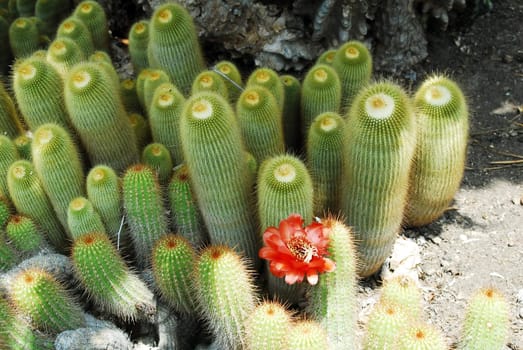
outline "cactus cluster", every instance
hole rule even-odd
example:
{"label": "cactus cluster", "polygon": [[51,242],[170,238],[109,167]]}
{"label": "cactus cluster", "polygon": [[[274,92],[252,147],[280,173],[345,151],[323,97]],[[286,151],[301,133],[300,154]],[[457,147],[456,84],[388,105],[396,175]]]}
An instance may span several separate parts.
{"label": "cactus cluster", "polygon": [[[93,326],[84,309],[114,319],[125,326],[140,322],[157,325],[158,343],[171,348],[202,335],[200,341],[225,349],[357,349],[356,279],[374,274],[382,265],[403,225],[422,226],[440,217],[459,186],[464,166],[468,112],[466,102],[457,84],[444,76],[429,77],[413,97],[392,81],[372,81],[372,57],[362,42],[350,41],[320,57],[302,80],[262,67],[245,76],[232,61],[219,61],[209,70],[190,15],[181,5],[171,2],[158,6],[150,19],[137,21],[129,31],[129,53],[135,76],[121,80],[111,60],[106,14],[96,1],[82,1],[68,14],[69,8],[57,1],[15,1],[18,15],[0,16],[0,24],[10,19],[11,49],[0,51],[0,65],[12,53],[16,58],[8,87],[0,85],[0,268],[8,276],[0,281],[0,348],[48,349],[53,342],[59,350],[74,341],[82,348],[126,348],[132,339],[114,325]],[[424,322],[419,289],[405,279],[385,282],[381,298],[368,321],[364,349],[442,349],[448,347],[438,331]],[[496,348],[504,341],[507,313],[502,295],[489,288],[471,300],[460,345],[464,349]],[[60,268],[47,258],[56,252],[68,255]],[[38,262],[29,267],[18,261],[30,257]],[[99,337],[103,330],[119,341]]]}

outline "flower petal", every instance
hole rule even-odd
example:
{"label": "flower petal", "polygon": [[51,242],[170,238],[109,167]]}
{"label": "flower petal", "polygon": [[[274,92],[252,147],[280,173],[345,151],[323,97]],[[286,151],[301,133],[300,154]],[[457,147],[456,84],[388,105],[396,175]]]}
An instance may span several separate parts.
{"label": "flower petal", "polygon": [[314,271],[312,272],[308,272],[307,275],[307,279],[308,283],[312,285],[316,285],[318,282],[318,274]]}

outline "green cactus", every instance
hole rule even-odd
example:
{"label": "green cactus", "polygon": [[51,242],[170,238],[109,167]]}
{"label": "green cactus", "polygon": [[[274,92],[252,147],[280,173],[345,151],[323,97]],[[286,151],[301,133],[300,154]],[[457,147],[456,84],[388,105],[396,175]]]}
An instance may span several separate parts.
{"label": "green cactus", "polygon": [[510,307],[506,299],[502,293],[493,288],[481,288],[470,297],[464,318],[462,331],[458,345],[458,350],[503,349],[509,332],[510,323],[509,318]]}
{"label": "green cactus", "polygon": [[168,150],[163,144],[159,143],[151,143],[144,148],[142,152],[142,157],[141,159],[142,163],[150,167],[155,170],[158,176],[158,179],[161,185],[165,185],[170,179],[172,174],[173,168],[173,163],[170,154]]}
{"label": "green cactus", "polygon": [[105,227],[109,237],[115,242],[117,242],[117,234],[121,231],[123,211],[122,208],[122,196],[120,179],[112,168],[104,165],[99,165],[93,167],[89,172],[86,179],[86,187],[88,199],[99,214]]}
{"label": "green cactus", "polygon": [[26,160],[18,160],[11,165],[7,176],[9,192],[13,203],[18,213],[32,218],[45,234],[52,245],[62,252],[67,245],[67,235],[53,208],[53,206],[46,194],[41,180],[37,175],[32,163]]}
{"label": "green cactus", "polygon": [[37,0],[15,0],[16,4],[16,7],[18,15],[24,17],[29,17],[34,15],[35,7]]}
{"label": "green cactus", "polygon": [[246,343],[245,326],[244,322],[253,311],[257,300],[252,273],[239,255],[227,246],[216,245],[205,248],[201,253],[196,263],[195,274],[199,307],[213,334],[219,346],[225,349],[245,349]]}
{"label": "green cactus", "polygon": [[284,105],[282,115],[282,120],[285,144],[288,151],[291,152],[300,153],[302,146],[302,135],[295,130],[301,130],[300,112],[301,96],[301,83],[297,78],[291,75],[284,75],[280,77],[284,88]]}
{"label": "green cactus", "polygon": [[143,95],[144,109],[149,116],[149,111],[151,106],[156,89],[161,85],[165,83],[169,83],[170,79],[167,73],[160,69],[152,69],[154,70],[149,70],[149,74],[146,75],[143,82]]}
{"label": "green cactus", "polygon": [[285,147],[283,133],[281,109],[273,95],[265,87],[253,85],[255,86],[247,86],[238,99],[236,106],[236,115],[246,150],[252,154],[258,163],[269,157],[284,153]]}
{"label": "green cactus", "polygon": [[258,68],[252,72],[249,76],[247,81],[246,86],[255,85],[260,85],[268,89],[272,93],[276,100],[282,111],[285,104],[285,92],[282,81],[280,79],[279,75],[273,70],[269,68]]}
{"label": "green cactus", "polygon": [[340,188],[343,178],[343,138],[345,121],[338,113],[332,112],[325,112],[317,116],[312,123],[308,133],[306,147],[307,165],[312,177],[314,192],[314,214],[320,216],[330,213],[335,214],[339,212],[339,202],[341,197]]}
{"label": "green cactus", "polygon": [[92,62],[84,62],[75,66],[68,74],[65,83],[65,102],[71,121],[78,133],[87,152],[92,165],[101,164],[108,165],[118,172],[122,171],[130,165],[138,161],[139,157],[136,139],[116,86],[112,86],[112,80],[102,65]]}
{"label": "green cactus", "polygon": [[188,12],[182,5],[175,3],[166,3],[157,7],[150,20],[149,29],[148,61],[151,68],[164,70],[169,76],[171,80],[184,95],[188,95],[194,80],[199,73],[204,70],[206,65],[192,18]]}
{"label": "green cactus", "polygon": [[153,140],[166,146],[170,153],[174,165],[182,164],[183,160],[183,152],[181,147],[180,130],[180,121],[185,99],[176,87],[170,83],[160,85],[156,90],[149,111],[149,123]]}
{"label": "green cactus", "polygon": [[221,95],[229,101],[228,88],[225,82],[226,80],[218,73],[214,71],[210,70],[204,70],[197,75],[192,84],[191,91],[191,95],[204,91],[210,91],[215,92]]}
{"label": "green cactus", "polygon": [[7,197],[0,195],[0,229],[4,228],[13,212],[11,203]]}
{"label": "green cactus", "polygon": [[[440,331],[432,325],[424,323],[416,323],[407,326],[397,337],[396,340],[395,349],[410,350],[447,350],[448,347],[444,338]],[[484,349],[493,349],[491,348],[481,348]]]}
{"label": "green cactus", "polygon": [[95,50],[109,51],[109,33],[107,19],[105,11],[101,5],[97,2],[92,0],[85,0],[78,4],[72,15],[82,21],[90,31]]}
{"label": "green cactus", "polygon": [[9,41],[12,53],[15,58],[21,58],[30,56],[32,53],[40,48],[40,34],[35,21],[28,17],[19,17],[10,24],[9,31]]}
{"label": "green cactus", "polygon": [[49,63],[53,66],[63,79],[65,79],[69,71],[77,64],[86,60],[87,57],[77,42],[69,37],[62,36],[56,38],[50,44],[48,49],[46,58]]}
{"label": "green cactus", "polygon": [[106,234],[106,230],[99,213],[94,208],[91,202],[87,198],[79,196],[75,198],[70,202],[67,213],[67,222],[70,234],[73,240],[77,239],[84,234],[92,232],[97,232]]}
{"label": "green cactus", "polygon": [[334,69],[327,65],[314,65],[307,73],[302,84],[301,97],[301,123],[303,135],[307,135],[310,126],[316,117],[323,112],[334,112],[338,113],[340,111],[341,97],[341,84],[338,75]]}
{"label": "green cactus", "polygon": [[[260,166],[257,182],[257,204],[260,221],[260,227],[264,230],[269,227],[279,227],[280,221],[295,213],[300,215],[305,219],[305,224],[309,224],[313,217],[313,187],[310,175],[304,163],[295,156],[285,154],[266,159]],[[295,303],[302,297],[303,287],[298,284],[288,285],[282,278],[278,278],[268,271],[268,263],[266,265],[269,292],[274,296],[278,296],[281,300]]]}
{"label": "green cactus", "polygon": [[42,21],[42,34],[46,35],[50,37],[55,34],[56,29],[64,15],[66,13],[70,10],[69,1],[67,0],[37,0],[34,7],[34,15]]}
{"label": "green cactus", "polygon": [[35,131],[32,146],[32,157],[35,170],[60,222],[63,227],[67,227],[67,209],[71,200],[78,196],[84,195],[85,189],[85,178],[78,152],[69,134],[61,127],[55,124],[48,123],[41,126]]}
{"label": "green cactus", "polygon": [[366,46],[362,43],[358,41],[349,41],[338,48],[333,60],[332,66],[338,74],[342,88],[341,113],[343,114],[350,109],[353,100],[361,88],[370,82],[372,71],[372,57]]}
{"label": "green cactus", "polygon": [[409,192],[409,200],[405,220],[407,226],[420,226],[428,224],[441,216],[448,207],[459,187],[464,173],[469,124],[467,103],[461,90],[455,82],[441,75],[435,75],[425,80],[418,90],[414,98],[417,113],[418,131],[416,150],[411,177]]}
{"label": "green cactus", "polygon": [[230,103],[234,104],[239,96],[243,90],[243,83],[242,76],[238,68],[233,62],[222,60],[215,64],[214,68],[218,71],[220,75],[224,76],[224,81],[227,88]]}
{"label": "green cactus", "polygon": [[222,244],[234,246],[238,252],[242,252],[257,264],[259,239],[256,231],[257,227],[251,204],[253,204],[251,178],[247,176],[248,170],[239,127],[232,109],[228,102],[222,96],[212,92],[202,92],[189,98],[185,104],[180,123],[182,149],[192,183],[209,235],[212,244]]}
{"label": "green cactus", "polygon": [[360,262],[359,271],[360,276],[368,276],[376,272],[390,253],[397,234],[400,229],[408,192],[409,175],[416,141],[416,128],[413,110],[409,98],[400,86],[386,82],[370,84],[357,95],[349,112],[345,128],[344,164],[341,206],[342,213],[348,224],[354,228]]}
{"label": "green cactus", "polygon": [[68,329],[74,329],[85,326],[84,322],[83,313],[80,307],[61,283],[56,280],[50,273],[38,268],[32,268],[19,272],[14,278],[12,284],[9,289],[9,295],[17,310],[30,318],[32,324],[38,329],[49,333],[56,334]]}
{"label": "green cactus", "polygon": [[328,252],[331,259],[336,262],[336,269],[332,272],[321,274],[319,280],[318,285],[310,289],[308,311],[326,330],[329,345],[329,349],[355,349],[357,322],[356,298],[357,288],[356,265],[356,251],[353,241],[351,229],[339,220],[333,217],[322,219],[323,228],[327,231],[329,239]]}
{"label": "green cactus", "polygon": [[394,345],[397,337],[408,325],[411,320],[400,305],[392,303],[378,303],[374,305],[366,325],[366,333],[363,340],[362,347],[363,350],[373,350],[394,349]]}
{"label": "green cactus", "polygon": [[149,67],[149,64],[147,54],[147,50],[149,39],[149,20],[140,20],[132,25],[129,32],[128,37],[128,46],[130,58],[132,64],[134,69],[135,74],[138,75],[143,68]]}
{"label": "green cactus", "polygon": [[25,135],[20,135],[16,137],[13,141],[17,150],[18,153],[21,159],[31,160],[31,148],[32,138],[31,138],[24,134]]}
{"label": "green cactus", "polygon": [[136,88],[136,80],[129,78],[124,80],[120,84],[120,94],[125,108],[128,113],[142,113],[142,108],[138,99]]}
{"label": "green cactus", "polygon": [[317,59],[315,64],[323,64],[332,65],[337,51],[336,49],[331,49],[324,51]]}
{"label": "green cactus", "polygon": [[328,345],[327,334],[324,328],[316,322],[311,320],[301,320],[295,322],[288,333],[287,337],[288,349],[297,350],[322,350],[329,349]]}
{"label": "green cactus", "polygon": [[381,288],[380,301],[383,303],[390,304],[394,303],[403,308],[403,310],[407,315],[407,316],[413,320],[419,320],[423,317],[422,298],[422,294],[420,289],[412,278],[402,275],[385,280]]}
{"label": "green cactus", "polygon": [[188,240],[179,235],[172,234],[168,234],[158,240],[152,250],[152,269],[156,285],[162,297],[178,312],[190,314],[195,312],[194,281],[192,274],[196,261],[196,252]]}
{"label": "green cactus", "polygon": [[18,152],[14,143],[9,137],[4,135],[0,135],[0,195],[9,199],[10,197],[8,189],[7,180],[7,176],[10,165],[20,158]]}
{"label": "green cactus", "polygon": [[75,271],[75,275],[89,296],[100,309],[125,320],[149,319],[155,310],[153,299],[153,294],[141,280],[133,273],[129,269],[108,238],[105,234],[95,232],[82,235],[74,241],[71,257]]}
{"label": "green cactus", "polygon": [[9,270],[18,262],[18,258],[11,246],[7,244],[3,234],[1,234],[0,237],[0,272],[4,272]]}
{"label": "green cactus", "polygon": [[286,338],[292,326],[292,319],[290,313],[286,310],[284,306],[276,302],[266,301],[256,306],[245,322],[246,342],[248,350],[284,350],[289,349],[286,343]]}
{"label": "green cactus", "polygon": [[150,126],[148,122],[141,114],[135,113],[130,113],[128,117],[131,127],[135,136],[138,150],[143,149],[146,145],[152,141]]}
{"label": "green cactus", "polygon": [[75,41],[78,45],[82,51],[84,57],[88,57],[95,52],[94,46],[90,31],[84,23],[80,20],[76,18],[71,16],[61,22],[57,30],[56,35],[57,38],[63,37],[67,37]]}
{"label": "green cactus", "polygon": [[186,164],[182,164],[175,168],[171,179],[168,186],[168,193],[173,229],[179,234],[187,239],[196,249],[201,248],[204,244],[208,242],[208,236],[204,224],[203,219],[190,184],[189,173]]}
{"label": "green cactus", "polygon": [[44,245],[44,239],[35,222],[32,218],[22,215],[13,215],[9,220],[6,227],[6,235],[12,246],[19,251],[23,253],[34,253]]}
{"label": "green cactus", "polygon": [[153,169],[143,164],[137,164],[128,168],[124,174],[122,180],[123,204],[130,233],[133,242],[137,257],[138,264],[143,267],[147,265],[150,261],[151,251],[156,241],[169,232],[166,212],[163,206],[163,200],[157,176]]}
{"label": "green cactus", "polygon": [[147,68],[143,68],[138,74],[136,80],[136,92],[138,100],[139,103],[141,108],[144,112],[148,112],[145,107],[144,92],[144,88],[145,80],[150,74],[153,70],[154,69]]}
{"label": "green cactus", "polygon": [[23,129],[13,100],[5,88],[4,84],[0,79],[0,134],[5,135],[11,138],[22,132]]}

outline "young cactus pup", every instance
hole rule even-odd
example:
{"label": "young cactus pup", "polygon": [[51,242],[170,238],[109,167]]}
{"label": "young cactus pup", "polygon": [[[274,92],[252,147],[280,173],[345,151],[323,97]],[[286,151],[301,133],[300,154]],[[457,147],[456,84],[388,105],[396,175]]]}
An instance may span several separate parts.
{"label": "young cactus pup", "polygon": [[357,95],[348,115],[345,128],[344,164],[341,209],[347,223],[354,228],[360,263],[360,276],[368,276],[376,272],[390,253],[397,234],[400,230],[408,193],[409,176],[416,140],[416,128],[413,110],[409,98],[400,86],[386,82],[380,82],[368,86]]}
{"label": "young cactus pup", "polygon": [[417,114],[418,132],[417,143],[409,190],[409,200],[406,213],[405,222],[408,226],[421,226],[431,223],[442,215],[449,205],[458,189],[464,172],[469,128],[467,103],[461,90],[455,82],[443,76],[436,75],[427,79],[417,91],[414,100]]}

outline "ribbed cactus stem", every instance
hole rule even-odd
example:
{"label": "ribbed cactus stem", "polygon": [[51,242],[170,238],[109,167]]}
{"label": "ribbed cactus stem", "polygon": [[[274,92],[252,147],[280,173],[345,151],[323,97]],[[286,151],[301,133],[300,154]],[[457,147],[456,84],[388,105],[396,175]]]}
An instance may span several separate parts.
{"label": "ribbed cactus stem", "polygon": [[108,25],[105,11],[101,5],[97,2],[92,0],[86,0],[78,4],[72,15],[82,21],[90,31],[95,50],[109,51],[109,39]]}
{"label": "ribbed cactus stem", "polygon": [[4,135],[0,135],[0,195],[9,199],[10,195],[8,190],[7,177],[8,172],[10,165],[20,158],[16,147],[14,143],[8,136]]}
{"label": "ribbed cactus stem", "polygon": [[59,26],[57,30],[56,37],[68,37],[76,42],[83,53],[84,57],[88,57],[95,51],[93,42],[91,34],[89,30],[85,24],[80,20],[74,17],[69,17],[62,22]]}
{"label": "ribbed cactus stem", "polygon": [[[0,81],[0,130],[1,134],[5,135],[11,138],[22,132],[22,125],[19,118],[15,105],[12,98],[8,93],[2,81]],[[2,69],[0,66],[0,71]]]}
{"label": "ribbed cactus stem", "polygon": [[284,105],[282,113],[282,120],[284,136],[287,151],[291,152],[300,153],[302,145],[302,135],[296,130],[301,130],[300,106],[301,102],[301,84],[299,80],[292,75],[281,75],[280,79],[283,85],[284,91]]}
{"label": "ribbed cactus stem", "polygon": [[129,51],[131,62],[133,66],[135,74],[138,75],[141,70],[149,66],[147,55],[147,50],[149,39],[149,20],[140,20],[132,25],[129,32]]}
{"label": "ribbed cactus stem", "polygon": [[246,345],[245,326],[245,321],[253,311],[257,298],[255,294],[252,275],[246,264],[239,255],[230,248],[225,246],[209,246],[202,251],[196,265],[195,272],[195,278],[197,286],[198,300],[200,309],[219,345],[225,349],[244,349]]}
{"label": "ribbed cactus stem", "polygon": [[217,93],[221,95],[229,101],[228,89],[224,78],[218,73],[214,71],[210,70],[205,70],[198,74],[193,82],[191,89],[191,95],[199,92],[206,91],[212,91]]}
{"label": "ribbed cactus stem", "polygon": [[8,245],[3,234],[0,237],[0,272],[8,271],[10,269],[18,262],[18,259],[16,255],[14,250],[12,249],[10,245]]}
{"label": "ribbed cactus stem", "polygon": [[283,85],[278,74],[273,70],[269,68],[258,68],[252,72],[249,76],[247,80],[246,86],[257,85],[263,86],[271,92],[275,98],[281,110],[283,110],[284,105],[285,101],[285,93]]}
{"label": "ribbed cactus stem", "polygon": [[276,302],[265,301],[257,306],[245,322],[245,326],[247,349],[252,350],[275,350],[288,349],[286,337],[292,326],[292,319],[290,313],[286,310],[284,306]]}
{"label": "ribbed cactus stem", "polygon": [[287,336],[288,349],[299,350],[322,350],[329,349],[326,330],[318,323],[311,320],[301,320],[294,323]]}
{"label": "ribbed cactus stem", "polygon": [[76,197],[69,204],[67,215],[67,219],[69,231],[73,240],[76,239],[82,235],[87,233],[94,232],[106,233],[106,229],[98,212],[94,208],[91,202],[86,197]]}
{"label": "ribbed cactus stem", "polygon": [[142,113],[142,108],[138,99],[136,88],[136,80],[129,78],[121,81],[120,86],[120,92],[124,106],[125,110],[129,113]]}
{"label": "ribbed cactus stem", "polygon": [[224,81],[228,91],[229,100],[233,105],[243,90],[243,80],[240,72],[237,66],[233,62],[227,61],[221,61],[215,64],[215,68],[221,75],[225,76]]}
{"label": "ribbed cactus stem", "polygon": [[68,37],[57,37],[49,46],[47,53],[46,59],[56,70],[62,78],[66,77],[67,73],[71,70],[73,66],[80,62],[85,60],[87,57],[84,52],[76,41]]}
{"label": "ribbed cactus stem", "polygon": [[173,168],[173,164],[171,156],[168,149],[164,145],[160,143],[151,143],[146,146],[143,150],[141,159],[143,164],[147,165],[153,169],[157,173],[158,179],[161,185],[165,185],[171,177],[172,172]]}
{"label": "ribbed cactus stem", "polygon": [[14,58],[22,58],[30,56],[32,53],[40,48],[39,37],[39,33],[36,22],[27,17],[19,17],[10,24],[9,31],[9,41]]}
{"label": "ribbed cactus stem", "polygon": [[395,348],[405,350],[447,350],[448,347],[442,334],[435,326],[424,323],[414,322],[413,324],[408,326],[404,331],[399,334],[396,341]]}
{"label": "ribbed cactus stem", "polygon": [[366,333],[363,342],[362,350],[374,350],[393,349],[398,335],[400,333],[406,328],[411,320],[400,305],[392,303],[377,303],[374,306],[369,317],[366,327]]}
{"label": "ribbed cactus stem", "polygon": [[132,113],[128,115],[128,116],[131,127],[136,138],[137,149],[142,150],[146,145],[152,141],[150,130],[149,122],[140,114],[136,113]]}
{"label": "ribbed cactus stem", "polygon": [[328,252],[331,259],[336,262],[336,269],[332,272],[321,274],[318,285],[311,288],[310,292],[308,309],[311,314],[326,330],[330,349],[356,349],[356,338],[355,331],[357,327],[356,296],[357,288],[356,265],[356,254],[351,229],[341,221],[333,217],[328,217],[321,221],[329,239]]}
{"label": "ribbed cactus stem", "polygon": [[21,159],[31,160],[31,146],[32,138],[29,137],[25,135],[18,135],[13,141],[16,147]]}
{"label": "ribbed cactus stem", "polygon": [[14,215],[9,220],[5,229],[6,231],[6,235],[13,246],[22,253],[30,253],[35,252],[44,245],[44,242],[42,234],[33,219],[29,217],[21,215]]}
{"label": "ribbed cactus stem", "polygon": [[149,74],[146,75],[143,84],[143,96],[144,110],[148,116],[150,108],[153,101],[153,97],[157,88],[161,85],[170,82],[170,78],[168,74],[164,71],[160,69],[149,70]]}
{"label": "ribbed cactus stem", "polygon": [[413,320],[419,320],[423,317],[422,298],[422,294],[420,289],[414,280],[407,276],[397,276],[392,278],[385,280],[381,289],[380,300],[381,302],[389,304],[396,304],[403,308],[404,312]]}

